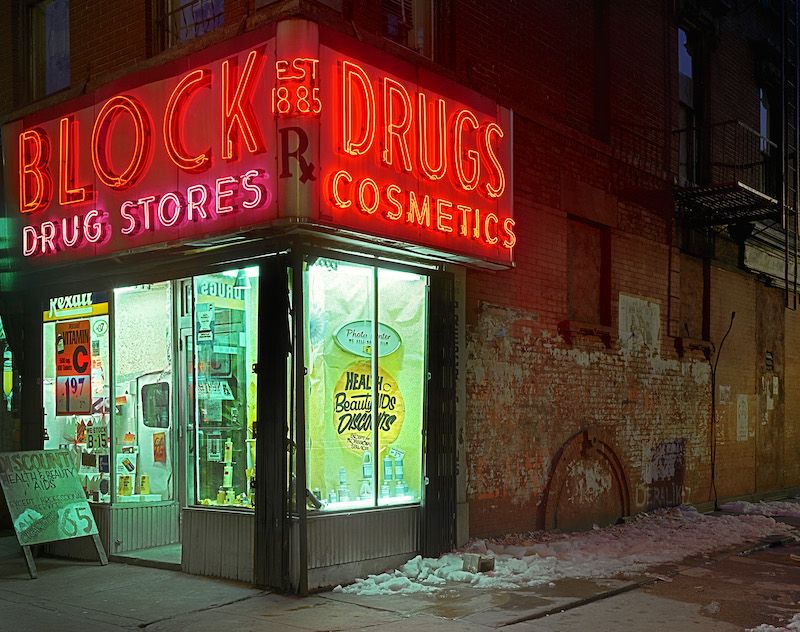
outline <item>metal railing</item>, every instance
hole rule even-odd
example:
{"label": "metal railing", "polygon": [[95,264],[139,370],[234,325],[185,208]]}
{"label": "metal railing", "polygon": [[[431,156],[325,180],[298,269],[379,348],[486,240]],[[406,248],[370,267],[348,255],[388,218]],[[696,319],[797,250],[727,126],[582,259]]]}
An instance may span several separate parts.
{"label": "metal railing", "polygon": [[723,185],[741,183],[776,200],[779,196],[780,178],[780,155],[776,144],[739,120],[730,120],[706,126],[674,130],[677,141],[677,163],[674,167],[677,184],[683,187]]}
{"label": "metal railing", "polygon": [[197,37],[213,30],[223,25],[224,19],[224,0],[154,0],[153,8],[154,22],[154,42],[157,50],[164,50],[181,43]]}

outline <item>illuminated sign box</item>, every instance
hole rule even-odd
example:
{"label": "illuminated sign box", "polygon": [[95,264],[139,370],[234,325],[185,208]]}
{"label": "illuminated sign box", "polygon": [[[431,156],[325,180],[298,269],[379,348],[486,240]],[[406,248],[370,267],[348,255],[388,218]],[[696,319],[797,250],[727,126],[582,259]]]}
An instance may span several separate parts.
{"label": "illuminated sign box", "polygon": [[445,257],[504,266],[512,265],[514,245],[511,113],[489,100],[435,74],[303,19],[287,20],[155,69],[127,77],[94,93],[3,126],[7,216],[19,219],[17,252],[32,262],[45,265],[116,254],[269,227],[277,220],[286,219],[438,253]]}

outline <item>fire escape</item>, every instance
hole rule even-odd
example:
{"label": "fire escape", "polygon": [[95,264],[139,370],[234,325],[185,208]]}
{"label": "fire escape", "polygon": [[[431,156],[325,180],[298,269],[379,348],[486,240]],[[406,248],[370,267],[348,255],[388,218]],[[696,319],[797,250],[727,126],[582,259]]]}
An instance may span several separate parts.
{"label": "fire escape", "polygon": [[781,242],[786,306],[792,309],[797,309],[798,273],[798,167],[797,163],[798,131],[798,0],[783,0],[780,4],[780,66],[779,97],[780,133],[775,142],[740,121],[730,120],[676,130],[679,158],[675,196],[679,220],[684,228],[710,232],[727,226],[731,234],[747,237],[754,228],[758,231],[772,231]]}

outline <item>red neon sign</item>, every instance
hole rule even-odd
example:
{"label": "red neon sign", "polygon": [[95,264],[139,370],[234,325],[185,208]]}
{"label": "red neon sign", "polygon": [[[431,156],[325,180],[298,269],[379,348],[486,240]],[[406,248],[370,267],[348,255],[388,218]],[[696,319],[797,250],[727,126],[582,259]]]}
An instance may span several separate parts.
{"label": "red neon sign", "polygon": [[[152,122],[146,109],[136,98],[125,95],[118,95],[108,100],[102,107],[96,118],[92,133],[91,148],[95,173],[102,184],[112,189],[126,189],[134,185],[142,176],[152,148],[152,140],[151,136]],[[127,166],[118,173],[111,164],[111,145],[112,131],[122,115],[127,115],[132,122],[135,140]]]}
{"label": "red neon sign", "polygon": [[52,191],[52,179],[47,168],[50,157],[50,142],[46,133],[39,128],[24,130],[18,137],[19,158],[18,171],[19,175],[20,213],[30,213],[47,207],[50,202]]}
{"label": "red neon sign", "polygon": [[[224,43],[217,54],[204,50],[193,69],[187,71],[185,60],[159,70],[157,79],[127,80],[118,92],[111,85],[89,105],[47,120],[43,115],[6,125],[2,134],[12,137],[16,151],[9,165],[18,184],[11,201],[22,215],[21,250],[24,256],[86,257],[240,231],[267,224],[280,215],[396,242],[399,247],[425,248],[463,259],[509,265],[516,240],[511,198],[511,115],[485,98],[323,28],[316,43],[292,35],[300,20],[287,27],[277,26],[278,37],[259,41],[252,33],[237,46],[237,40]],[[317,33],[317,27],[304,23],[302,33]]]}
{"label": "red neon sign", "polygon": [[258,50],[251,50],[247,55],[243,68],[235,84],[233,78],[237,73],[237,58],[233,57],[222,62],[222,71],[221,75],[222,89],[221,125],[222,139],[222,159],[231,160],[237,156],[237,145],[234,139],[234,124],[244,139],[248,150],[252,155],[265,150],[257,119],[252,107],[251,99],[260,69],[263,64],[263,54]]}
{"label": "red neon sign", "polygon": [[184,148],[182,137],[182,119],[186,114],[191,99],[200,88],[210,88],[211,74],[208,69],[198,69],[187,74],[178,83],[168,99],[163,120],[163,133],[165,149],[172,162],[180,169],[188,173],[203,171],[210,166],[210,148],[198,154],[192,155]]}

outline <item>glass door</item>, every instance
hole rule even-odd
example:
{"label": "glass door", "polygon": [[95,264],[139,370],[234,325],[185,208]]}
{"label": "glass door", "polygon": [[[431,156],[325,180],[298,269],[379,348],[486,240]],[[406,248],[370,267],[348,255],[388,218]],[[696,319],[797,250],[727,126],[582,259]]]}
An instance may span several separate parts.
{"label": "glass door", "polygon": [[121,288],[114,291],[114,354],[115,388],[114,453],[111,465],[113,477],[112,486],[115,503],[133,503],[170,501],[175,499],[176,472],[173,370],[172,282],[162,282]]}
{"label": "glass door", "polygon": [[192,327],[180,328],[178,344],[178,372],[179,378],[177,386],[178,390],[178,453],[179,457],[178,470],[178,495],[179,507],[185,507],[194,504],[195,498],[193,481],[195,477],[196,463],[195,410],[195,395],[194,388],[195,378],[194,355],[194,343]]}

